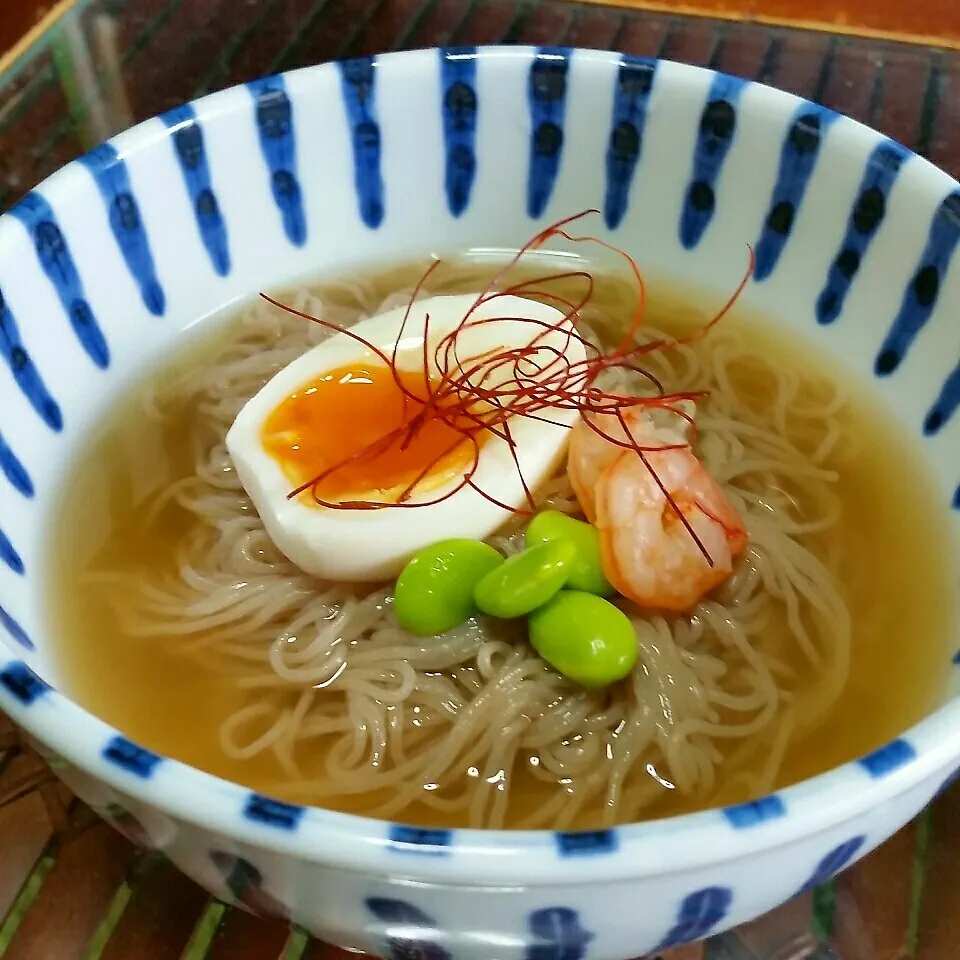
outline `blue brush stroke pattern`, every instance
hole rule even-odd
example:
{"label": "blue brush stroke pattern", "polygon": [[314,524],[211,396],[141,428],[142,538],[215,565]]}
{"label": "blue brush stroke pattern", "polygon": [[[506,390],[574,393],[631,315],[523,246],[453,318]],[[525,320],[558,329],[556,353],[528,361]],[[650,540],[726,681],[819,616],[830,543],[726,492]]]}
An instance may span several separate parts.
{"label": "blue brush stroke pattern", "polygon": [[8,566],[11,570],[19,575],[25,574],[25,567],[22,559],[5,533],[0,529],[0,560]]}
{"label": "blue brush stroke pattern", "polygon": [[725,887],[714,886],[702,889],[690,894],[682,901],[675,924],[668,932],[656,949],[663,950],[705,937],[728,913],[733,897],[732,891]]}
{"label": "blue brush stroke pattern", "polygon": [[712,220],[716,206],[716,187],[736,131],[738,102],[746,80],[718,73],[713,79],[701,117],[698,135],[694,150],[693,169],[681,216],[680,229],[680,240],[685,249],[695,249]]}
{"label": "blue brush stroke pattern", "polygon": [[42,269],[53,286],[81,346],[96,366],[104,370],[109,364],[110,357],[107,341],[86,296],[81,278],[66,240],[51,206],[41,194],[31,191],[9,213],[21,222],[31,237]]}
{"label": "blue brush stroke pattern", "polygon": [[956,488],[952,502],[952,507],[955,509],[960,510],[960,485]]}
{"label": "blue brush stroke pattern", "polygon": [[565,111],[570,55],[569,51],[561,48],[541,47],[535,54],[531,65],[528,83],[528,100],[531,124],[531,134],[527,190],[527,212],[529,217],[538,218],[544,213],[552,195],[562,159]]}
{"label": "blue brush stroke pattern", "polygon": [[555,833],[555,841],[560,855],[565,857],[572,856],[582,856],[603,855],[615,852],[619,845],[619,839],[617,831],[611,830],[560,832]]}
{"label": "blue brush stroke pattern", "polygon": [[18,644],[31,651],[35,649],[34,645],[30,638],[17,621],[0,605],[0,623],[7,632]]}
{"label": "blue brush stroke pattern", "polygon": [[24,706],[30,706],[52,688],[42,680],[22,662],[16,661],[8,664],[0,671],[0,686],[6,690]]}
{"label": "blue brush stroke pattern", "polygon": [[285,233],[290,242],[298,247],[305,244],[307,237],[307,227],[301,187],[298,177],[296,139],[292,104],[286,92],[283,78],[278,76],[252,81],[247,86],[255,102],[255,119],[261,151],[269,171],[272,196],[280,214]]}
{"label": "blue brush stroke pattern", "polygon": [[391,848],[401,852],[440,856],[449,854],[453,839],[453,831],[445,829],[424,828],[398,824],[392,824],[389,829],[388,837]]}
{"label": "blue brush stroke pattern", "polygon": [[838,117],[834,112],[809,104],[804,104],[798,108],[791,121],[782,147],[778,172],[765,220],[755,247],[756,255],[755,280],[761,282],[769,278],[774,271],[791,233],[817,162],[825,134]]}
{"label": "blue brush stroke pattern", "polygon": [[798,891],[798,895],[814,889],[829,880],[846,866],[863,845],[866,839],[865,835],[858,835],[839,845],[826,854],[817,865],[810,877]]}
{"label": "blue brush stroke pattern", "polygon": [[361,219],[371,230],[381,226],[385,212],[383,181],[381,171],[381,134],[376,111],[376,61],[373,56],[339,62],[342,92],[350,131],[355,171],[355,183]]}
{"label": "blue brush stroke pattern", "polygon": [[129,272],[138,286],[143,303],[152,315],[163,316],[166,305],[165,294],[157,276],[153,255],[137,201],[134,195],[126,164],[111,143],[104,143],[80,158],[80,162],[89,170],[96,183],[107,209],[110,226]]}
{"label": "blue brush stroke pattern", "polygon": [[304,807],[287,803],[254,793],[249,796],[243,812],[245,817],[260,824],[283,830],[295,831],[304,813]]}
{"label": "blue brush stroke pattern", "polygon": [[419,908],[407,902],[392,898],[370,897],[365,900],[366,907],[377,919],[389,923],[394,923],[432,927],[436,926],[435,920]]}
{"label": "blue brush stroke pattern", "polygon": [[943,200],[934,216],[926,245],[912,279],[905,291],[899,312],[876,358],[875,371],[878,376],[888,376],[896,370],[930,317],[936,305],[941,283],[960,240],[960,191],[954,191]]}
{"label": "blue brush stroke pattern", "polygon": [[886,776],[915,758],[916,752],[914,748],[908,741],[901,739],[895,739],[880,748],[861,758],[858,762],[872,778],[878,779]]}
{"label": "blue brush stroke pattern", "polygon": [[909,154],[903,147],[891,141],[884,141],[874,148],[868,160],[857,194],[857,198],[849,217],[844,238],[829,270],[826,282],[817,300],[816,309],[817,322],[823,325],[833,323],[840,315],[853,281],[867,252],[885,217],[889,197],[901,169]]}
{"label": "blue brush stroke pattern", "polygon": [[0,355],[8,366],[22,393],[47,426],[58,433],[63,427],[63,417],[59,406],[48,390],[40,374],[23,345],[17,323],[0,289]]}
{"label": "blue brush stroke pattern", "polygon": [[387,925],[383,945],[389,960],[452,960],[451,954],[438,942],[440,931],[435,919],[414,905],[398,899],[381,897],[368,897],[365,901],[366,908],[376,919]]}
{"label": "blue brush stroke pattern", "polygon": [[924,423],[924,433],[929,436],[935,435],[949,420],[960,407],[960,362],[946,380],[938,396],[926,417]]}
{"label": "blue brush stroke pattern", "polygon": [[103,751],[103,758],[127,772],[142,779],[149,779],[163,760],[160,756],[122,736],[117,735],[108,742]]}
{"label": "blue brush stroke pattern", "polygon": [[780,818],[786,814],[786,808],[781,798],[774,794],[752,801],[723,808],[723,815],[735,829],[748,829],[759,825],[770,820]]}
{"label": "blue brush stroke pattern", "polygon": [[445,171],[444,184],[449,212],[455,217],[461,216],[468,207],[476,173],[477,162],[475,145],[478,117],[478,101],[476,89],[477,52],[475,47],[444,48],[439,51],[442,95],[442,120],[445,155]]}
{"label": "blue brush stroke pattern", "polygon": [[643,137],[649,103],[656,78],[657,60],[625,56],[621,58],[615,85],[611,129],[606,156],[606,186],[604,204],[604,219],[609,230],[618,227],[627,211],[634,174],[642,153]]}
{"label": "blue brush stroke pattern", "polygon": [[527,948],[524,955],[524,960],[583,960],[587,953],[587,946],[596,938],[594,934],[582,926],[578,912],[567,907],[551,907],[537,910],[531,913],[528,918],[528,927],[532,936],[538,941]]}
{"label": "blue brush stroke pattern", "polygon": [[205,148],[204,133],[193,106],[187,103],[164,114],[161,119],[172,130],[171,143],[180,168],[185,188],[190,199],[200,237],[216,273],[220,276],[229,275],[231,262],[226,224],[213,185],[210,167]]}
{"label": "blue brush stroke pattern", "polygon": [[2,434],[0,434],[0,469],[14,488],[25,497],[32,498],[35,493],[34,484],[27,470],[11,448],[7,443]]}

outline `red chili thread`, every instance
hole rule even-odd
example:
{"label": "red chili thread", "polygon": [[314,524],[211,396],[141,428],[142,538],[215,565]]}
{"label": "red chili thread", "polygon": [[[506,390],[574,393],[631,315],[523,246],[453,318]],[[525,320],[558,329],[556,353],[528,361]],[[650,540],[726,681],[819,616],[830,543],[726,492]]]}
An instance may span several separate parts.
{"label": "red chili thread", "polygon": [[[426,507],[445,501],[467,486],[493,504],[511,513],[528,514],[535,510],[534,499],[521,470],[509,421],[515,417],[552,423],[540,413],[550,409],[577,410],[589,428],[610,443],[636,453],[709,564],[713,562],[699,538],[648,460],[647,453],[691,447],[695,433],[694,419],[677,405],[683,401],[702,400],[703,392],[667,393],[658,379],[637,364],[644,355],[698,341],[729,313],[752,276],[755,264],[753,249],[748,246],[749,265],[739,285],[717,314],[689,336],[634,344],[643,323],[647,290],[638,264],[625,252],[596,236],[571,234],[564,228],[600,211],[588,210],[560,220],[534,236],[495,274],[456,327],[438,340],[430,357],[429,342],[430,317],[425,317],[422,356],[425,397],[414,394],[400,377],[396,359],[412,308],[429,278],[443,261],[432,262],[414,288],[390,354],[350,330],[286,305],[261,292],[260,297],[284,311],[350,337],[374,353],[392,373],[405,405],[414,401],[422,407],[412,420],[290,491],[289,499],[310,490],[317,505],[336,510],[371,510]],[[638,289],[637,305],[625,334],[615,349],[603,355],[576,330],[576,321],[593,296],[595,279],[585,269],[542,275],[497,290],[497,284],[527,255],[557,237],[576,244],[596,244],[626,260]],[[380,454],[395,442],[405,449],[430,417],[441,419],[461,437],[421,471],[393,501],[352,500],[331,502],[320,498],[318,484],[349,464]],[[503,503],[477,485],[475,478],[480,458],[480,437],[484,431],[507,443],[528,505],[519,509]],[[646,447],[634,440],[623,413],[634,406],[668,410],[688,423],[692,434],[687,443]],[[531,341],[515,348],[498,347],[470,357],[459,356],[458,340],[467,329],[503,321],[522,322],[531,326]],[[564,315],[555,323],[519,317],[475,318],[478,307],[506,296],[522,296],[555,305]],[[457,484],[431,499],[414,499],[417,489],[439,462],[465,444],[474,448],[470,464]],[[655,392],[649,397],[606,392],[595,385],[600,373],[622,368],[645,378]],[[578,299],[569,299],[543,286],[547,284],[580,279],[585,287]],[[567,362],[566,350],[574,340],[584,346],[585,360]],[[563,331],[563,347],[543,343],[545,337]],[[610,434],[601,424],[612,418],[625,437]]]}

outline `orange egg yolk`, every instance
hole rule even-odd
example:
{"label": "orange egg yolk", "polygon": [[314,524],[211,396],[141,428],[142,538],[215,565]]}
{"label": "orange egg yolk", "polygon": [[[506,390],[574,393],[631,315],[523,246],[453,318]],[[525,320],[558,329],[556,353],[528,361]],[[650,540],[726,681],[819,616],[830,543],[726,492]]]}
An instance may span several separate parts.
{"label": "orange egg yolk", "polygon": [[[447,419],[425,404],[428,394],[423,371],[400,371],[396,374],[383,364],[359,362],[322,373],[282,401],[265,421],[261,431],[262,448],[282,467],[293,489],[322,476],[312,489],[316,497],[327,502],[362,501],[393,503],[416,481],[415,496],[427,492],[466,472],[474,461],[475,447],[455,426],[474,432],[481,445],[486,431],[477,431],[468,417],[452,413],[447,401]],[[423,416],[415,430],[402,429],[419,416]],[[305,492],[306,501],[314,502],[309,490]],[[405,396],[397,378],[412,396]]]}

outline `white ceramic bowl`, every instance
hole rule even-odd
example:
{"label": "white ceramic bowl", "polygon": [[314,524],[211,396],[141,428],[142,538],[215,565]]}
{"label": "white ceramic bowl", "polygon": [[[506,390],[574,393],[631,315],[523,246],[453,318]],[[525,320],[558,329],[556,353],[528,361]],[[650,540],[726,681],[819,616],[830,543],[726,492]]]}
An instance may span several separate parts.
{"label": "white ceramic bowl", "polygon": [[648,268],[727,292],[743,271],[745,243],[755,244],[759,270],[747,298],[839,359],[855,377],[870,379],[916,435],[939,482],[943,523],[960,542],[960,272],[950,266],[960,235],[960,187],[947,176],[867,128],[786,94],[699,69],[599,52],[492,48],[417,52],[322,66],[228,90],[140,125],[53,176],[0,221],[0,555],[0,704],[29,734],[80,796],[216,894],[262,912],[279,912],[332,942],[389,956],[468,960],[615,960],[719,932],[825,880],[889,836],[928,803],[960,761],[960,701],[955,699],[876,754],[754,803],[665,821],[585,834],[424,830],[277,803],[139,748],[59,694],[44,608],[48,526],[68,462],[123,386],[196,320],[229,301],[321,271],[472,246],[516,247],[549,220],[599,206],[608,237]]}

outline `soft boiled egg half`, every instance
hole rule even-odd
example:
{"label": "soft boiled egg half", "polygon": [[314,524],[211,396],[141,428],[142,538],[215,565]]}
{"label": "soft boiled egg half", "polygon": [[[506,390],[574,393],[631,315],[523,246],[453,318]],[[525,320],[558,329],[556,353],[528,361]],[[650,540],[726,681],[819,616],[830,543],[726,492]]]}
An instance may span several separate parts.
{"label": "soft boiled egg half", "polygon": [[[327,339],[285,367],[242,408],[225,440],[241,481],[276,546],[298,567],[319,578],[350,581],[376,581],[395,577],[414,552],[438,540],[455,537],[483,539],[495,532],[516,511],[527,507],[526,487],[533,491],[556,472],[578,411],[554,406],[537,410],[536,417],[508,416],[513,452],[501,432],[474,429],[477,444],[468,441],[451,413],[440,413],[427,401],[434,378],[441,378],[435,347],[455,330],[456,355],[441,349],[444,368],[467,378],[480,365],[469,360],[536,345],[534,361],[524,365],[525,376],[533,377],[556,361],[575,365],[585,359],[584,345],[570,334],[570,322],[557,308],[513,295],[480,300],[479,294],[434,297],[377,315]],[[506,373],[486,367],[482,386]],[[463,484],[470,470],[475,487]]]}

